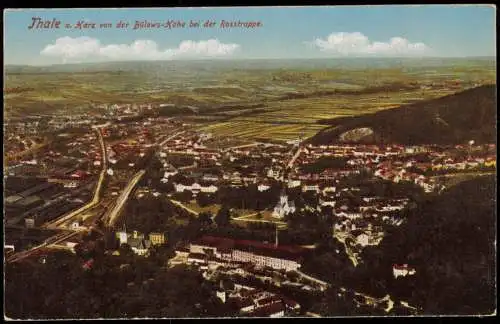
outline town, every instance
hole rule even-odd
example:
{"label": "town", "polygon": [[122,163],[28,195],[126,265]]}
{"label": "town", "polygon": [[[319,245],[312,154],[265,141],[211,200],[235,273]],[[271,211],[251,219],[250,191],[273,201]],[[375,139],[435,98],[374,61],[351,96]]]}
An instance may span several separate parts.
{"label": "town", "polygon": [[[302,138],[282,143],[260,142],[238,143],[229,138],[219,138],[178,117],[160,116],[155,105],[116,105],[99,106],[103,113],[95,116],[39,116],[6,122],[6,155],[9,161],[6,171],[5,209],[7,262],[16,262],[55,247],[77,253],[84,233],[111,229],[116,241],[106,247],[112,256],[123,254],[123,246],[128,246],[137,257],[146,258],[156,246],[170,246],[175,255],[168,261],[169,268],[180,264],[196,268],[207,281],[215,282],[214,295],[242,316],[277,317],[303,315],[300,303],[281,291],[298,290],[306,294],[325,291],[330,284],[302,271],[303,263],[319,244],[319,230],[340,244],[335,253],[345,253],[355,267],[364,261],[360,256],[366,247],[378,245],[388,230],[405,222],[405,213],[414,207],[419,196],[440,194],[454,175],[495,171],[496,165],[496,144],[475,144],[474,140],[458,145],[370,145],[347,143],[315,145]],[[200,225],[201,233],[192,238],[173,241],[170,223],[191,224],[194,218]],[[413,275],[420,270],[402,260],[391,268],[395,279]],[[165,208],[175,214],[174,218],[144,222],[145,215],[162,213]],[[365,296],[365,305],[383,305],[387,312],[395,305],[389,297],[378,302]],[[220,229],[232,227],[249,233],[247,238],[226,234]],[[30,229],[36,239],[17,235],[21,228]],[[87,270],[92,268],[93,258],[82,264]],[[45,238],[47,231],[59,231],[56,235]],[[405,308],[414,309],[408,303],[400,302]]]}
{"label": "town", "polygon": [[390,6],[252,7],[120,9],[6,9],[4,36],[4,290],[5,320],[144,319],[218,319],[467,316],[484,317],[497,315],[496,252],[497,68],[494,6],[485,4],[474,6]]}

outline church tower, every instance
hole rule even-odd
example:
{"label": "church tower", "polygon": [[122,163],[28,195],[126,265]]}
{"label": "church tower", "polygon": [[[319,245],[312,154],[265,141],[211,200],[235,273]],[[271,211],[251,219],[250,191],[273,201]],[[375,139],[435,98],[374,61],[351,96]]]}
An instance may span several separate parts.
{"label": "church tower", "polygon": [[288,198],[284,191],[283,191],[280,196],[280,205],[284,207],[285,206],[286,206],[288,202]]}
{"label": "church tower", "polygon": [[119,238],[120,242],[120,246],[122,244],[126,244],[127,242],[127,234],[125,225],[124,223],[123,230],[118,233]]}

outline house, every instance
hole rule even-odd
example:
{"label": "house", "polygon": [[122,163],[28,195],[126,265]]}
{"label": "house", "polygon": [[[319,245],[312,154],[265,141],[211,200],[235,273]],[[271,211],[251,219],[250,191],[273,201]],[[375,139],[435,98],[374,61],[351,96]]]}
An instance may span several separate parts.
{"label": "house", "polygon": [[94,263],[94,259],[90,259],[86,261],[82,266],[83,269],[88,270],[92,269]]}
{"label": "house", "polygon": [[256,296],[256,298],[254,298],[254,302],[256,303],[257,307],[261,307],[270,305],[272,304],[281,302],[281,297],[280,299],[277,295],[271,294],[260,294],[264,296]]}
{"label": "house", "polygon": [[484,166],[487,167],[496,167],[496,160],[492,158],[488,158],[484,163]]}
{"label": "house", "polygon": [[271,168],[267,171],[267,177],[272,178],[279,179],[280,174],[280,170],[279,169],[275,169]]}
{"label": "house", "polygon": [[284,303],[280,302],[272,304],[265,306],[256,308],[251,314],[251,316],[256,317],[264,317],[277,318],[282,317],[285,315],[285,311],[286,307]]}
{"label": "house", "polygon": [[219,180],[219,177],[217,175],[209,174],[205,174],[202,179],[205,181],[210,182],[215,182]]}
{"label": "house", "polygon": [[265,184],[259,184],[257,188],[259,192],[268,191],[266,190],[270,189],[270,186]]}
{"label": "house", "polygon": [[216,296],[224,303],[226,303],[227,298],[226,293],[227,292],[223,291],[217,290],[216,292]]}
{"label": "house", "polygon": [[164,178],[167,179],[171,176],[176,175],[178,173],[177,170],[176,170],[172,167],[173,168],[168,168],[164,173]]}
{"label": "house", "polygon": [[287,184],[288,188],[295,188],[300,186],[301,185],[301,181],[299,180],[295,180],[289,179]]}
{"label": "house", "polygon": [[189,254],[190,250],[187,248],[178,248],[180,249],[176,249],[175,252],[176,256],[180,257],[184,257],[187,258]]}
{"label": "house", "polygon": [[248,183],[256,183],[257,181],[257,177],[254,175],[247,175],[249,176],[245,176],[241,179],[245,182]]}
{"label": "house", "polygon": [[282,300],[285,305],[286,309],[290,311],[294,311],[296,312],[300,311],[301,306],[296,301],[283,297]]}
{"label": "house", "polygon": [[153,232],[149,234],[149,239],[151,243],[153,246],[165,244],[166,241],[164,233],[159,233]]}
{"label": "house", "polygon": [[136,231],[133,232],[133,234],[128,234],[125,229],[124,229],[116,234],[120,242],[120,245],[124,244],[128,244],[131,248],[134,253],[141,256],[147,256],[148,251],[151,247],[151,241],[144,239],[144,235]]}
{"label": "house", "polygon": [[248,298],[244,298],[246,299],[239,300],[238,305],[240,312],[245,313],[247,313],[252,311],[255,309],[255,305],[252,299]]}
{"label": "house", "polygon": [[342,211],[340,212],[335,212],[335,215],[340,218],[345,218],[353,220],[354,219],[362,218],[362,214],[361,213],[349,212],[350,213]]}
{"label": "house", "polygon": [[319,204],[322,206],[328,206],[335,207],[336,201],[332,199],[324,199],[320,198],[319,200]]}
{"label": "house", "polygon": [[190,263],[201,264],[206,264],[207,262],[207,255],[202,253],[196,253],[190,252],[192,253],[189,253],[187,261]]}
{"label": "house", "polygon": [[217,191],[218,187],[212,184],[212,185],[207,186],[203,186],[196,182],[191,185],[177,184],[176,182],[174,185],[176,192],[184,192],[185,190],[193,192],[198,192],[213,193]]}
{"label": "house", "polygon": [[236,240],[225,238],[205,236],[197,241],[190,244],[190,252],[202,254],[206,256],[210,254],[227,262],[248,263],[263,267],[267,266],[276,269],[284,269],[288,271],[297,270],[301,266],[300,262],[301,256],[304,251],[302,248],[295,246],[277,246],[277,244],[268,244],[255,241],[241,240]]}
{"label": "house", "polygon": [[366,234],[363,233],[363,234],[358,235],[356,239],[357,244],[362,245],[360,246],[365,246],[369,245],[371,241],[370,237]]}
{"label": "house", "polygon": [[336,187],[332,186],[327,186],[323,188],[323,194],[325,194],[330,193],[328,192],[335,193],[336,191]]}
{"label": "house", "polygon": [[414,275],[416,272],[417,271],[413,268],[408,266],[408,264],[404,264],[398,265],[400,264],[394,264],[393,267],[393,274],[394,278],[403,277],[405,277],[409,275]]}
{"label": "house", "polygon": [[310,191],[314,191],[318,193],[319,193],[320,189],[318,184],[311,183],[309,184],[304,184],[302,188],[302,191],[305,192]]}
{"label": "house", "polygon": [[133,237],[128,240],[128,243],[135,254],[142,256],[145,256],[151,246],[151,242],[149,240],[145,240],[140,238],[135,238]]}

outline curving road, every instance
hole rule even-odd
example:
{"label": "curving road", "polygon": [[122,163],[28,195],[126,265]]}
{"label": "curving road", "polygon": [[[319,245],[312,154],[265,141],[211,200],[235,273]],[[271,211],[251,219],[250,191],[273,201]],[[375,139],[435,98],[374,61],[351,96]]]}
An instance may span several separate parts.
{"label": "curving road", "polygon": [[186,132],[187,131],[181,131],[179,132],[178,132],[170,136],[164,140],[160,143],[159,144],[160,147],[164,145],[170,140]]}
{"label": "curving road", "polygon": [[200,215],[199,214],[198,212],[188,207],[181,202],[176,200],[170,199],[170,203],[171,202],[175,205],[183,209],[196,216]]}
{"label": "curving road", "polygon": [[294,166],[293,165],[298,157],[299,157],[302,151],[303,150],[299,147],[298,147],[296,152],[293,156],[292,158],[287,165],[287,168],[290,169]]}

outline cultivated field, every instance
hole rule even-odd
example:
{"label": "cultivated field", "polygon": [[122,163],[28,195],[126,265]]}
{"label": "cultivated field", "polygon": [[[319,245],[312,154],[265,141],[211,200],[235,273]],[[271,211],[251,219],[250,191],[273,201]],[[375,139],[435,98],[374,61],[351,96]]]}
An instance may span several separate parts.
{"label": "cultivated field", "polygon": [[181,63],[171,62],[135,62],[111,63],[104,66],[96,65],[14,68],[7,69],[5,77],[4,110],[6,116],[24,114],[61,112],[70,114],[78,110],[97,113],[94,104],[135,103],[172,104],[178,107],[189,107],[197,109],[184,111],[180,114],[190,123],[197,124],[200,129],[218,136],[244,141],[263,140],[283,141],[312,136],[323,127],[320,121],[337,117],[366,114],[420,100],[435,98],[487,83],[494,83],[496,78],[495,60],[396,60],[392,61],[348,60],[311,60],[307,61],[242,61]]}

